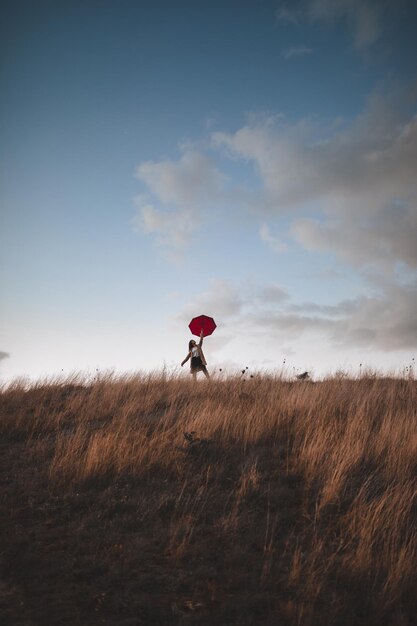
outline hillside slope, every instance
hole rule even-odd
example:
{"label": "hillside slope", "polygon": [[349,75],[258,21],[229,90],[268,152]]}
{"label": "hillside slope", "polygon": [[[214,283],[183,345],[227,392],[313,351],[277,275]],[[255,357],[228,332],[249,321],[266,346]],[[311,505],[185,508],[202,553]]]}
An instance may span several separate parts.
{"label": "hillside slope", "polygon": [[315,384],[262,377],[196,383],[162,376],[134,376],[85,382],[81,379],[39,384],[26,389],[16,384],[0,394],[2,543],[1,547],[0,614],[1,624],[26,625],[227,625],[411,625],[417,613],[416,564],[417,386],[413,380],[366,377],[357,380],[331,379]]}

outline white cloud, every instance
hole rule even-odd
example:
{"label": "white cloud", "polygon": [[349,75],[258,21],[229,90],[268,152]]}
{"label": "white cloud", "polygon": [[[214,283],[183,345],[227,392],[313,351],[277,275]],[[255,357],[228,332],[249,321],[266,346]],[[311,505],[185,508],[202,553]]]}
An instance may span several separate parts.
{"label": "white cloud", "polygon": [[318,306],[313,303],[308,303],[295,307],[290,306],[283,310],[271,311],[265,310],[261,315],[252,317],[254,325],[264,328],[280,337],[298,337],[302,334],[317,333],[332,343],[333,347],[342,346],[352,346],[385,351],[409,350],[417,348],[417,285],[414,283],[404,286],[388,281],[382,288],[370,295],[343,301],[335,306]]}
{"label": "white cloud", "polygon": [[144,233],[154,235],[159,246],[170,260],[179,261],[182,257],[184,251],[188,245],[193,234],[200,224],[201,219],[197,211],[191,210],[185,208],[177,211],[163,210],[157,208],[148,202],[142,197],[138,196],[134,201],[139,210],[132,221],[133,225],[135,229]]}
{"label": "white cloud", "polygon": [[[353,265],[369,264],[384,269],[394,269],[399,261],[412,269],[417,268],[417,161],[417,117],[406,116],[402,106],[381,97],[375,97],[366,112],[344,129],[322,129],[304,120],[294,124],[286,124],[282,121],[245,126],[234,133],[213,133],[213,143],[219,147],[225,147],[232,156],[252,163],[261,180],[262,188],[252,205],[255,212],[293,213],[294,217],[292,232],[299,243],[312,250],[332,250]],[[272,243],[269,231],[264,228],[260,236]],[[314,208],[315,218],[308,217],[309,210]]]}
{"label": "white cloud", "polygon": [[[365,350],[394,351],[405,351],[417,348],[417,284],[414,282],[404,285],[380,279],[373,281],[369,295],[343,300],[335,305],[319,305],[313,302],[294,303],[287,292],[277,285],[260,285],[248,289],[241,285],[234,284],[229,281],[212,281],[208,290],[187,304],[177,320],[183,325],[196,315],[204,312],[215,317],[221,328],[233,329],[234,334],[244,335],[265,348],[273,341],[277,345],[314,335],[322,339],[333,348],[361,348]],[[213,354],[223,346],[223,339],[219,339],[219,343],[213,342]],[[228,331],[221,336],[228,342],[233,341],[232,330]]]}
{"label": "white cloud", "polygon": [[345,280],[347,277],[346,273],[340,271],[330,267],[319,271],[314,271],[306,272],[305,278],[310,279],[310,278],[319,280],[330,281],[336,281]]}
{"label": "white cloud", "polygon": [[213,133],[212,137],[213,145],[219,149],[223,148],[233,157],[252,163],[262,182],[262,193],[253,203],[254,208],[262,208],[268,211],[286,211],[292,206],[305,201],[305,195],[301,181],[301,177],[315,179],[317,165],[313,159],[308,159],[306,155],[307,144],[312,126],[304,120],[294,125],[286,124],[282,118],[257,121],[244,127],[234,133],[220,132]]}
{"label": "white cloud", "polygon": [[211,316],[215,314],[218,319],[230,318],[240,313],[244,302],[242,297],[239,292],[238,288],[229,281],[221,279],[215,279],[210,282],[208,289],[186,304],[178,319],[182,321],[188,320],[200,314],[206,314]]}
{"label": "white cloud", "polygon": [[208,156],[188,147],[184,147],[182,156],[177,161],[166,159],[157,162],[149,161],[141,163],[136,169],[136,176],[144,185],[146,192],[134,199],[139,210],[133,221],[135,227],[147,234],[154,234],[158,243],[170,256],[175,258],[181,255],[189,243],[193,234],[201,225],[211,208],[215,207],[226,179]]}
{"label": "white cloud", "polygon": [[280,286],[276,284],[269,284],[258,290],[258,297],[262,303],[266,303],[269,305],[273,304],[282,303],[288,299],[289,295],[287,291]]}
{"label": "white cloud", "polygon": [[210,158],[206,155],[193,149],[186,148],[179,160],[175,161],[167,159],[156,162],[149,161],[141,163],[136,169],[136,176],[141,182],[145,183],[156,199],[164,205],[170,205],[181,209],[185,207],[191,209],[198,205],[210,205],[218,190],[222,186],[224,179],[223,175],[218,171]]}
{"label": "white cloud", "polygon": [[303,57],[312,54],[313,50],[312,48],[305,46],[293,46],[295,47],[290,47],[283,50],[282,55],[284,59],[288,60],[292,58]]}
{"label": "white cloud", "polygon": [[[417,119],[404,104],[407,99],[393,101],[379,96],[372,99],[367,110],[349,126],[323,129],[303,120],[295,124],[285,124],[282,119],[245,126],[234,133],[215,133],[212,138],[215,144],[226,149],[234,157],[252,163],[261,180],[261,190],[252,209],[258,214],[266,211],[293,216],[290,230],[298,243],[310,250],[332,252],[361,274],[368,286],[369,295],[340,303],[332,307],[321,307],[311,303],[297,309],[287,303],[278,310],[270,311],[266,304],[260,312],[254,310],[246,319],[255,328],[268,328],[282,337],[307,333],[325,337],[334,345],[349,345],[384,350],[404,350],[417,345],[417,284],[413,278],[417,268]],[[263,240],[280,252],[281,244],[264,224],[260,233]],[[415,94],[408,94],[409,101],[415,102]],[[385,274],[385,281],[377,277]]]}
{"label": "white cloud", "polygon": [[280,238],[271,234],[270,230],[267,224],[263,223],[260,228],[259,232],[261,240],[265,242],[274,252],[280,253],[285,252],[288,248],[287,244],[283,242]]}
{"label": "white cloud", "polygon": [[276,12],[276,16],[277,20],[286,23],[294,25],[298,25],[302,17],[302,13],[299,9],[295,9],[294,7],[290,8],[286,5],[281,5]]}

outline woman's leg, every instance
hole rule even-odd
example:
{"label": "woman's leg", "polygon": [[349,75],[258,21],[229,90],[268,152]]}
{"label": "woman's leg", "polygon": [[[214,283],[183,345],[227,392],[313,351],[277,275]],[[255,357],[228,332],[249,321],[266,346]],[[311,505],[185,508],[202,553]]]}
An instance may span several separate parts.
{"label": "woman's leg", "polygon": [[205,375],[207,379],[210,379],[210,376],[205,365],[204,367],[203,365],[202,370]]}

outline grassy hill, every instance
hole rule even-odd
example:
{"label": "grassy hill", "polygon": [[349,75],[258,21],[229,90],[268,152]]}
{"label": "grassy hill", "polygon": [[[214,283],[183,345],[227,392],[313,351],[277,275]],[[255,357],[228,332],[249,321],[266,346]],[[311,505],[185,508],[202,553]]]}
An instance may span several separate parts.
{"label": "grassy hill", "polygon": [[416,381],[364,376],[356,380],[334,378],[317,383],[288,381],[268,376],[199,382],[164,376],[109,377],[90,383],[76,378],[62,382],[9,386],[0,393],[1,533],[0,623],[7,625],[197,625],[380,625],[411,626],[417,614],[416,564],[417,560],[417,428],[417,385]]}

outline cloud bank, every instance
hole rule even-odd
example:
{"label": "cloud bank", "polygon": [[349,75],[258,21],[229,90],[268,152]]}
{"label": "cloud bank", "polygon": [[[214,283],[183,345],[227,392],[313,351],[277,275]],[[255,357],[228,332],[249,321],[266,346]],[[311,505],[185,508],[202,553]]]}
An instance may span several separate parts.
{"label": "cloud bank", "polygon": [[[258,337],[259,343],[266,346],[273,340],[278,346],[314,334],[338,349],[359,348],[366,350],[394,351],[411,350],[417,348],[417,281],[404,287],[386,280],[369,295],[344,300],[333,306],[320,305],[310,302],[294,304],[289,293],[279,285],[269,284],[250,288],[224,280],[213,280],[206,291],[187,304],[176,320],[183,326],[191,317],[204,311],[210,311],[215,315],[219,327],[232,328],[234,334]],[[222,348],[222,341],[231,342],[232,336],[224,333],[221,341],[212,343],[212,348]]]}
{"label": "cloud bank", "polygon": [[[415,173],[417,169],[417,116],[405,117],[402,111],[380,97],[374,97],[367,111],[356,119],[352,125],[341,130],[321,129],[305,119],[293,125],[281,121],[276,124],[260,124],[244,126],[234,133],[219,132],[212,134],[215,146],[226,149],[232,157],[251,162],[261,180],[261,190],[257,198],[255,211],[261,209],[270,214],[293,214],[292,232],[295,239],[306,248],[313,250],[331,250],[353,265],[360,266],[367,264],[383,269],[394,268],[400,262],[412,269],[417,269],[417,183]],[[261,235],[265,240],[269,236],[265,230]],[[307,216],[314,211],[315,218]]]}
{"label": "cloud bank", "polygon": [[[416,89],[396,99],[377,95],[371,98],[366,110],[350,124],[330,123],[325,126],[304,118],[291,124],[282,116],[252,120],[234,132],[222,131],[211,133],[205,152],[185,150],[177,161],[146,162],[137,167],[137,176],[146,187],[153,204],[140,199],[138,221],[145,232],[155,235],[159,245],[183,251],[196,229],[201,227],[203,214],[217,206],[231,206],[251,215],[261,244],[269,246],[273,252],[285,255],[289,243],[317,253],[331,253],[368,283],[367,295],[346,300],[333,307],[319,307],[314,303],[291,305],[291,297],[273,305],[258,292],[244,299],[235,285],[219,282],[187,308],[187,316],[197,310],[212,310],[243,325],[255,334],[266,328],[277,335],[284,333],[288,337],[311,333],[325,337],[335,346],[348,345],[389,351],[415,348],[417,344],[417,136]],[[259,183],[257,189],[245,194],[239,180],[234,180],[223,170],[228,162],[250,166]],[[273,233],[268,221],[284,215],[289,225],[285,233]]]}

